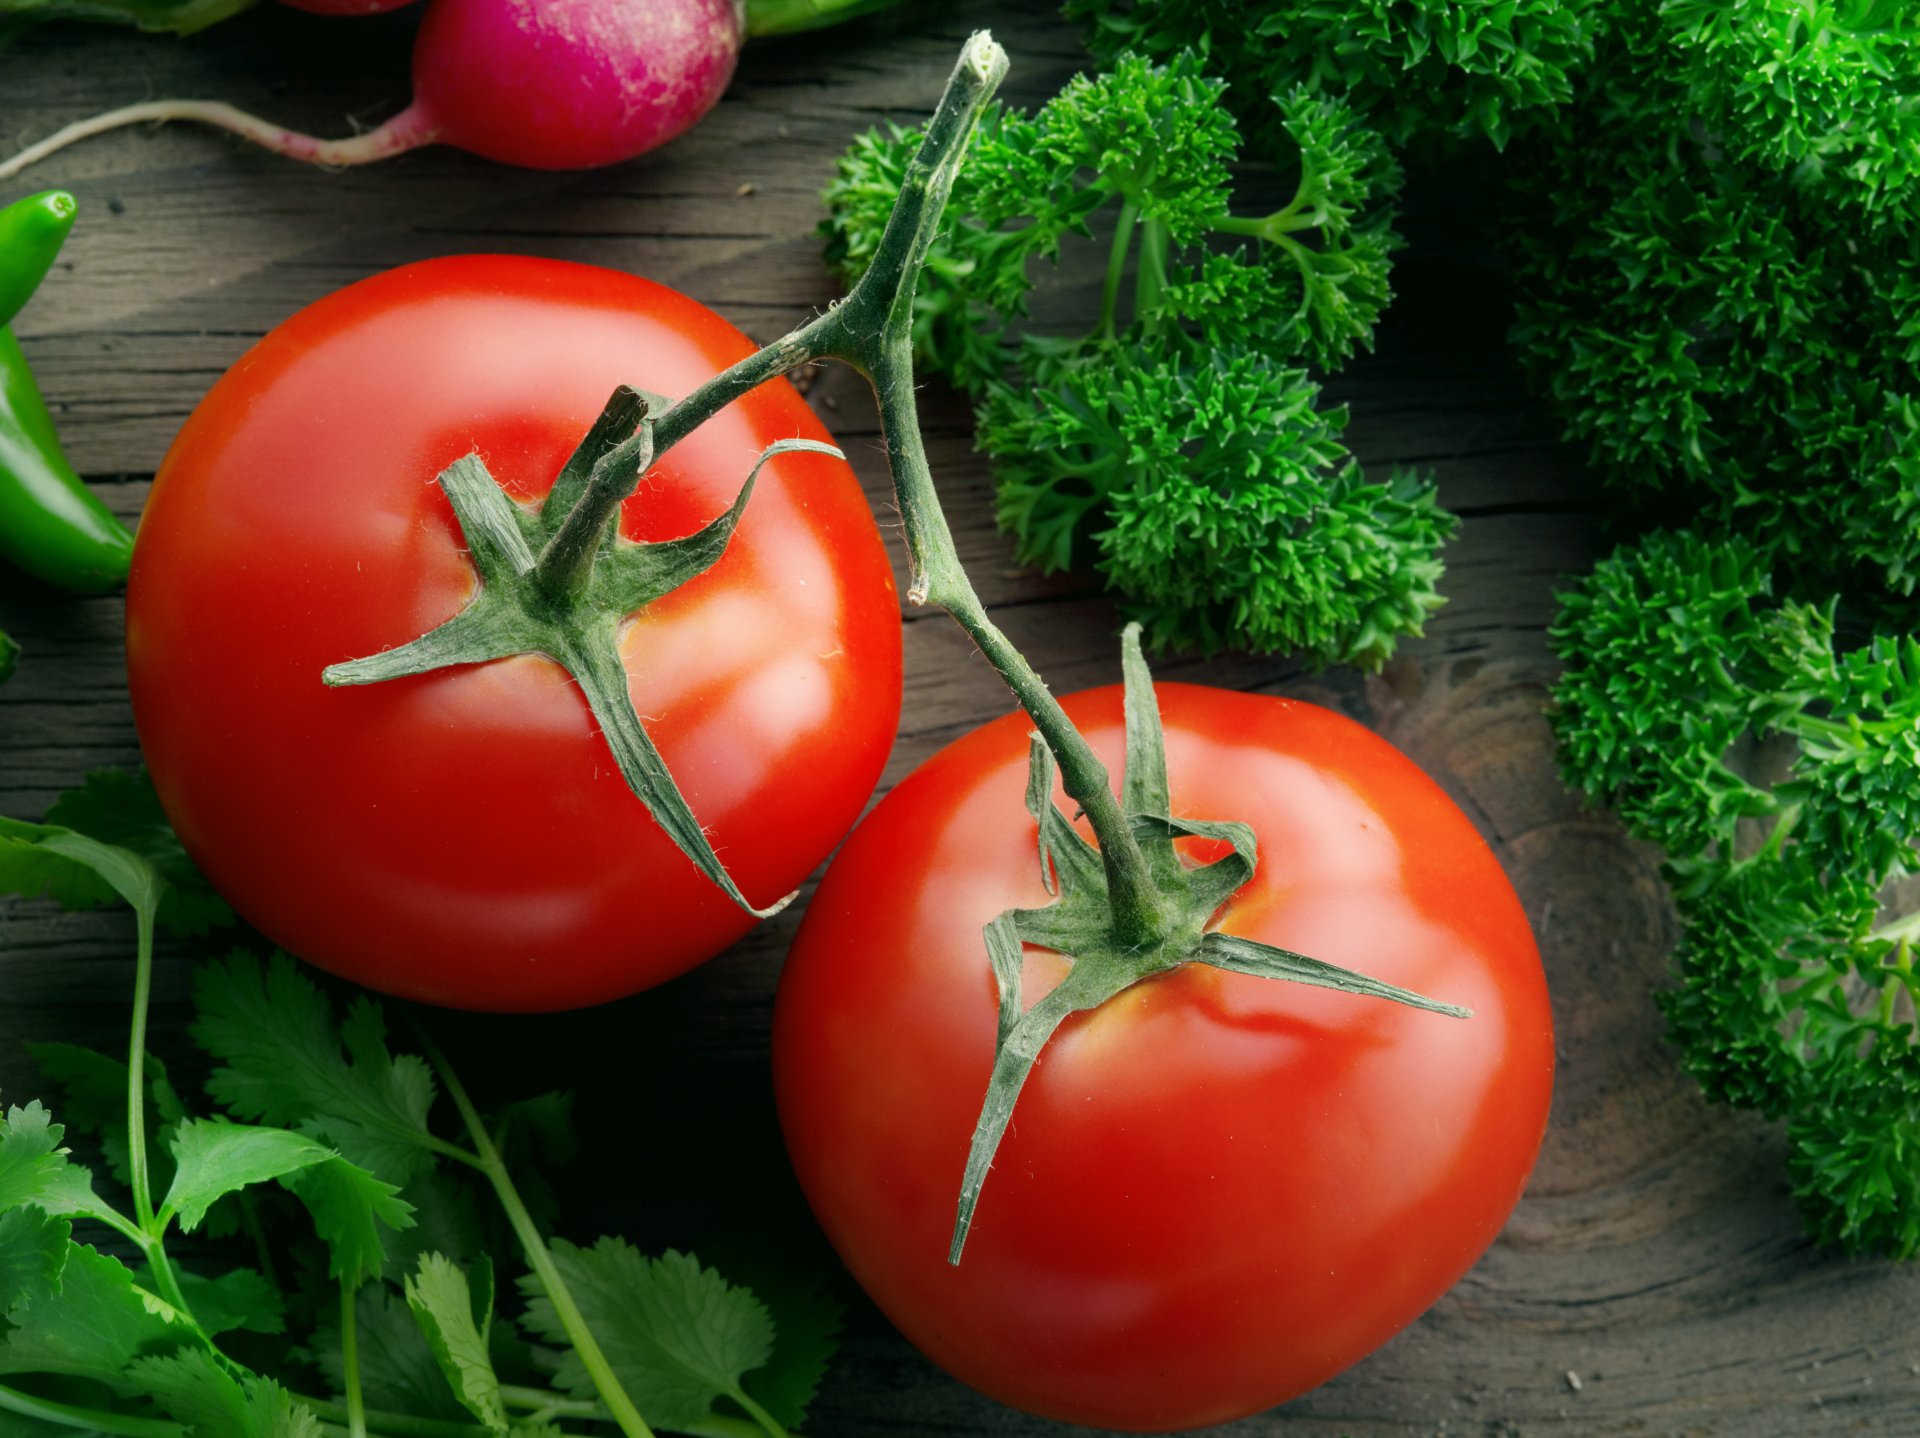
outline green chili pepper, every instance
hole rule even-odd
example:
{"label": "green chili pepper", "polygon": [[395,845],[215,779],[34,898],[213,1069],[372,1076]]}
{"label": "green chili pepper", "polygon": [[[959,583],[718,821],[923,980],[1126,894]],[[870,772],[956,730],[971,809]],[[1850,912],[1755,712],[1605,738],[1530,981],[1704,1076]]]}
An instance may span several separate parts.
{"label": "green chili pepper", "polygon": [[71,194],[51,190],[20,201],[0,211],[0,326],[9,325],[46,275],[71,230],[78,208]]}
{"label": "green chili pepper", "polygon": [[73,470],[64,457],[47,408],[11,330],[5,328],[47,273],[71,228],[77,207],[71,195],[49,191],[0,210],[0,553],[40,579],[72,592],[104,593],[125,580],[132,549],[132,536]]}

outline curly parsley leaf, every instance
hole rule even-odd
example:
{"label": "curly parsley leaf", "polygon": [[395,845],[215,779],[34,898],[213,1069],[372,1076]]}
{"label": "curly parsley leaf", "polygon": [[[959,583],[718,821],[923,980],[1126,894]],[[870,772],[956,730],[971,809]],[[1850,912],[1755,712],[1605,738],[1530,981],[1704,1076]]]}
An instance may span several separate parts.
{"label": "curly parsley leaf", "polygon": [[[745,1407],[742,1376],[768,1362],[774,1347],[774,1324],[764,1305],[748,1290],[734,1286],[690,1256],[673,1251],[652,1259],[618,1238],[607,1237],[587,1249],[556,1239],[551,1245],[553,1259],[589,1326],[596,1332],[611,1368],[652,1425],[670,1430],[690,1428],[712,1415],[716,1401],[727,1398]],[[529,1274],[520,1281],[528,1302],[525,1322],[531,1331],[548,1342],[565,1343],[565,1329],[537,1281]],[[593,1383],[576,1353],[566,1352],[555,1374],[559,1386],[581,1398],[594,1395]]]}
{"label": "curly parsley leaf", "polygon": [[1222,350],[1195,362],[1167,358],[1143,343],[1088,358],[1053,374],[1045,406],[1011,385],[990,390],[980,412],[980,443],[1000,465],[999,519],[1016,536],[1018,557],[1045,569],[1065,568],[1089,541],[1127,610],[1155,644],[1208,651],[1230,646],[1303,651],[1318,661],[1375,667],[1439,605],[1440,550],[1457,523],[1436,504],[1432,484],[1409,475],[1385,484],[1367,482],[1340,440],[1347,412],[1318,407],[1320,391],[1307,375],[1252,352]]}
{"label": "curly parsley leaf", "polygon": [[[1306,367],[1331,368],[1368,345],[1391,290],[1392,208],[1401,174],[1383,139],[1338,98],[1297,86],[1271,105],[1297,174],[1291,199],[1269,215],[1232,214],[1232,173],[1241,142],[1220,82],[1189,52],[1159,63],[1122,55],[1107,74],[1077,77],[1031,118],[997,108],[974,141],[915,297],[915,358],[978,397],[978,444],[995,462],[999,518],[1022,561],[1053,570],[1091,561],[1159,645],[1301,651],[1313,662],[1377,665],[1438,606],[1439,551],[1455,526],[1435,505],[1431,483],[1406,476],[1368,485],[1337,438],[1346,412],[1323,407]],[[918,134],[896,129],[856,141],[828,192],[828,258],[851,280],[869,262]],[[1041,332],[1025,318],[1035,260],[1057,260],[1073,235],[1110,246],[1100,313],[1083,337]]]}
{"label": "curly parsley leaf", "polygon": [[1067,0],[1067,14],[1089,23],[1089,46],[1105,59],[1130,51],[1165,59],[1187,48],[1200,49],[1229,81],[1228,102],[1259,140],[1276,139],[1260,107],[1267,96],[1302,88],[1347,99],[1398,144],[1438,132],[1505,143],[1517,124],[1563,103],[1591,53],[1593,33],[1608,7],[1553,0],[1510,0],[1495,6],[1474,0],[1263,0],[1182,0],[1178,5],[1145,0]]}
{"label": "curly parsley leaf", "polygon": [[252,955],[238,952],[199,971],[195,987],[198,1016],[191,1031],[199,1044],[223,1063],[209,1078],[208,1090],[239,1119],[294,1127],[337,1148],[344,1156],[398,1187],[425,1171],[433,1161],[433,1139],[427,1123],[436,1090],[430,1070],[417,1055],[392,1055],[386,1047],[384,1015],[378,1004],[365,996],[353,1001],[345,1021],[336,1025],[330,1001],[283,953],[263,964]]}
{"label": "curly parsley leaf", "polygon": [[1916,871],[1913,836],[1920,831],[1920,639],[1871,633],[1851,649],[1842,642],[1834,604],[1776,597],[1777,580],[1758,548],[1741,539],[1658,532],[1612,556],[1564,600],[1551,636],[1565,664],[1552,714],[1568,781],[1616,808],[1634,834],[1663,846],[1683,928],[1675,988],[1662,998],[1683,1062],[1712,1098],[1786,1120],[1795,1190],[1816,1234],[1855,1250],[1920,1255],[1920,1078],[1912,1016],[1920,991],[1909,951],[1920,917],[1883,914],[1890,886]]}
{"label": "curly parsley leaf", "polygon": [[1672,56],[1679,58],[1690,95],[1704,124],[1737,160],[1818,190],[1874,222],[1911,220],[1920,191],[1920,15],[1907,5],[1879,0],[1830,0],[1814,5],[1781,5],[1775,0],[1668,0],[1658,8]]}

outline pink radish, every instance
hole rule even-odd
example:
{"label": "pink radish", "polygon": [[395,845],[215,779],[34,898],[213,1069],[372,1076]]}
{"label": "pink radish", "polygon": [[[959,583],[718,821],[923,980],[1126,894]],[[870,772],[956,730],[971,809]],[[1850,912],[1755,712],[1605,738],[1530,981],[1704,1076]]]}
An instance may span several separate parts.
{"label": "pink radish", "polygon": [[432,0],[424,15],[413,52],[414,98],[407,108],[370,132],[344,140],[321,140],[270,124],[222,102],[156,100],[76,122],[0,165],[0,181],[79,139],[123,125],[184,118],[221,126],[283,155],[333,167],[373,162],[431,143],[447,144],[501,162],[538,169],[580,169],[615,163],[652,150],[679,135],[712,108],[731,77],[745,32],[743,0]]}

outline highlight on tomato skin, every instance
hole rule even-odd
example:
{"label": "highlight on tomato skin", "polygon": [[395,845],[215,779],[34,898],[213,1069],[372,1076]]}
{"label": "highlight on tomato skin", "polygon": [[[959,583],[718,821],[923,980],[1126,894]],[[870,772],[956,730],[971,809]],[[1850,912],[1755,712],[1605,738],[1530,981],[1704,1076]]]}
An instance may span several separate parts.
{"label": "highlight on tomato skin", "polygon": [[[936,1364],[992,1397],[1047,1418],[1126,1431],[1184,1429],[1232,1420],[1294,1398],[1374,1350],[1430,1306],[1489,1246],[1519,1199],[1545,1131],[1553,1065],[1552,1020],[1536,945],[1512,887],[1470,821],[1414,763],[1361,725],[1299,701],[1162,683],[1159,693],[1176,815],[1250,823],[1258,836],[1258,871],[1221,914],[1220,927],[1473,1009],[1464,1022],[1360,997],[1189,965],[1135,985],[1099,1009],[1071,1016],[1041,1051],[985,1183],[960,1265],[946,1263],[957,1192],[995,1048],[997,994],[981,931],[1004,908],[1046,904],[1024,793],[1029,725],[1019,714],[983,727],[935,755],[886,797],[841,849],[810,906],[783,974],[775,1015],[774,1066],[781,1121],[799,1181],[831,1242],[876,1305]],[[1124,742],[1120,689],[1072,695],[1063,703],[1118,782]],[[1061,956],[1028,946],[1025,1002],[1034,1003],[1066,970]]]}
{"label": "highlight on tomato skin", "polygon": [[[350,689],[326,688],[323,668],[408,642],[465,606],[476,581],[437,473],[472,451],[515,499],[538,499],[618,383],[681,396],[753,347],[713,312],[659,284],[591,266],[506,256],[467,256],[403,266],[322,298],[278,327],[234,365],[190,418],[162,464],[140,529],[128,594],[128,661],[136,723],[161,801],[190,855],[242,915],[289,952],[385,993],[471,1010],[550,1011],[605,1001],[663,981],[720,951],[751,924],[670,842],[625,784],[572,679],[547,659],[526,656]],[[709,570],[628,622],[620,641],[636,709],[727,869],[759,905],[791,892],[847,831],[877,781],[897,727],[901,673],[898,599],[874,521],[849,466],[824,454],[794,453],[769,462],[726,552]],[[830,439],[792,387],[778,380],[729,407],[665,456],[620,511],[627,538],[660,541],[692,533],[729,507],[761,451],[778,439]]]}

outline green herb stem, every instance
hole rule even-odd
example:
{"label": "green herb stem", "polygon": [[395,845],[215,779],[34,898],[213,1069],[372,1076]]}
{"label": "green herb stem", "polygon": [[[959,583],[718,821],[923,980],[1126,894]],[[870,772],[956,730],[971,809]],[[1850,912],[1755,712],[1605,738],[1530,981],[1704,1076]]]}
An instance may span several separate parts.
{"label": "green herb stem", "polygon": [[1297,195],[1285,208],[1265,216],[1251,217],[1223,215],[1213,220],[1208,227],[1215,233],[1253,238],[1266,243],[1281,242],[1295,231],[1316,228],[1317,217],[1313,215],[1301,216],[1299,212],[1302,204],[1301,196]]}
{"label": "green herb stem", "polygon": [[[366,1410],[367,1438],[497,1438],[493,1431],[480,1424],[453,1420],[419,1417],[376,1410]],[[344,1435],[350,1432],[348,1410],[338,1402],[295,1393],[295,1401],[311,1409],[329,1432]]]}
{"label": "green herb stem", "polygon": [[551,1390],[515,1385],[501,1384],[498,1391],[504,1405],[546,1418],[569,1417],[596,1419],[605,1416],[599,1405],[589,1400],[572,1399]]}
{"label": "green herb stem", "polygon": [[417,1034],[450,1099],[455,1105],[476,1148],[481,1171],[487,1176],[533,1270],[612,1420],[631,1438],[653,1438],[653,1432],[612,1370],[591,1329],[580,1312],[544,1240],[523,1201],[483,1121],[436,1042],[421,1028]]}
{"label": "green herb stem", "polygon": [[155,904],[136,905],[137,925],[136,971],[130,1028],[127,1099],[130,1181],[135,1219],[148,1234],[155,1231],[156,1214],[152,1197],[146,1136],[144,1063],[148,1015],[150,1009]]}
{"label": "green herb stem", "polygon": [[367,1438],[367,1420],[361,1382],[357,1339],[356,1286],[343,1279],[340,1284],[341,1338],[340,1336],[349,1438]]}
{"label": "green herb stem", "polygon": [[1136,278],[1135,315],[1156,314],[1163,327],[1172,321],[1160,310],[1160,301],[1167,285],[1171,238],[1167,224],[1162,220],[1150,219],[1141,226],[1141,246]]}
{"label": "green herb stem", "polygon": [[1920,909],[1900,916],[1874,929],[1869,937],[1877,941],[1908,942],[1920,938]]}
{"label": "green herb stem", "polygon": [[[766,1438],[762,1428],[750,1421],[725,1415],[712,1414],[680,1430],[690,1438]],[[799,1438],[798,1434],[789,1438]]]}
{"label": "green herb stem", "polygon": [[728,1395],[750,1415],[768,1438],[794,1438],[770,1413],[739,1386],[735,1386]]}
{"label": "green herb stem", "polygon": [[1101,315],[1096,335],[1111,340],[1118,332],[1118,301],[1139,212],[1136,202],[1129,200],[1124,203],[1119,215],[1110,253],[1102,297]]}
{"label": "green herb stem", "polygon": [[151,1188],[146,1133],[144,1061],[151,995],[155,917],[158,905],[157,897],[135,904],[137,927],[136,968],[129,1043],[127,1108],[130,1180],[138,1243],[149,1266],[160,1297],[197,1327],[164,1247],[164,1226],[156,1215]]}
{"label": "green herb stem", "polygon": [[56,1402],[31,1395],[0,1384],[0,1409],[44,1422],[122,1438],[188,1438],[188,1430],[181,1424],[165,1420],[118,1414]]}

